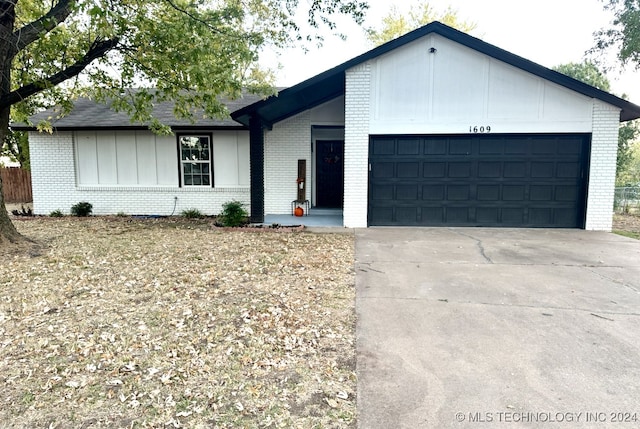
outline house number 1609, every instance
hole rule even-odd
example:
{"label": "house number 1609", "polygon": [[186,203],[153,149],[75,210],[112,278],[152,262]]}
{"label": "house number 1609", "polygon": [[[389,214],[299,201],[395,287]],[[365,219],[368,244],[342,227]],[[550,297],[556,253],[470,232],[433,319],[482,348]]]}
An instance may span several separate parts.
{"label": "house number 1609", "polygon": [[469,132],[472,133],[490,133],[491,131],[491,126],[470,126],[469,128]]}

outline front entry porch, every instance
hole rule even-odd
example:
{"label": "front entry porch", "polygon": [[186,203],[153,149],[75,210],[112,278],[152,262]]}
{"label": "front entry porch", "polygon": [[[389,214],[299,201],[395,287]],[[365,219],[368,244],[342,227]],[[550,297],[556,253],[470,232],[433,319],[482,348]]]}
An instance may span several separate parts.
{"label": "front entry porch", "polygon": [[343,213],[342,209],[311,208],[308,215],[297,217],[290,214],[266,214],[264,224],[269,225],[277,224],[282,226],[299,225],[303,225],[307,227],[343,227]]}

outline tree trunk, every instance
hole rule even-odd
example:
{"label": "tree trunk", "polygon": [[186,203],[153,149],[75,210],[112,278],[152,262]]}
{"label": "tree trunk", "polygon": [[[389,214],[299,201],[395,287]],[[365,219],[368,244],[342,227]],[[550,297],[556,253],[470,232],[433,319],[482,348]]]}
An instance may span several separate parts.
{"label": "tree trunk", "polygon": [[[3,2],[0,6],[0,97],[9,93],[11,89],[11,72],[12,62],[15,55],[15,49],[11,44],[11,35],[13,31],[15,20],[15,2]],[[26,241],[26,239],[17,232],[9,217],[5,204],[1,177],[0,180],[0,248],[8,244]],[[10,119],[10,105],[0,106],[0,142],[3,142],[7,135]]]}
{"label": "tree trunk", "polygon": [[[10,243],[16,243],[24,241],[26,239],[18,233],[10,219],[6,207],[4,197],[2,180],[0,177],[0,248]],[[9,112],[10,108],[0,109],[0,141],[3,141],[7,133],[9,120]]]}
{"label": "tree trunk", "polygon": [[26,239],[18,233],[10,219],[6,208],[2,188],[2,181],[0,177],[0,247],[3,247],[8,244],[22,242]]}

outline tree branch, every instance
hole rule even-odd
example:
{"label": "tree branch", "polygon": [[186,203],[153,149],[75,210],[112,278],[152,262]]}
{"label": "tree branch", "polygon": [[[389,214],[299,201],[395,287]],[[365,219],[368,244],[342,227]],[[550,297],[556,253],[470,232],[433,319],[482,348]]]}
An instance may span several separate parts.
{"label": "tree branch", "polygon": [[0,110],[17,103],[28,97],[40,92],[46,88],[55,86],[65,81],[78,75],[94,60],[103,56],[118,45],[119,38],[104,40],[96,40],[82,58],[72,65],[65,69],[47,78],[28,84],[1,97],[0,98]]}
{"label": "tree branch", "polygon": [[47,33],[54,29],[70,15],[77,0],[60,0],[57,4],[50,9],[45,15],[15,31],[12,35],[12,43],[16,52],[18,52],[41,37],[42,33]]}

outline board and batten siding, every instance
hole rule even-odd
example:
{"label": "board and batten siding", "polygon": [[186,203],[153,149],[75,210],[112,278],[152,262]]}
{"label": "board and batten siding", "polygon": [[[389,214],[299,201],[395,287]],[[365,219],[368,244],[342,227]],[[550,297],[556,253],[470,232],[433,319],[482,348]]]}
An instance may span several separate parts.
{"label": "board and batten siding", "polygon": [[492,133],[591,133],[593,104],[592,99],[517,68],[438,35],[429,35],[371,61],[371,109],[370,134],[464,134],[474,127],[490,127]]}
{"label": "board and batten siding", "polygon": [[131,215],[179,215],[183,210],[195,208],[208,215],[218,214],[226,201],[237,200],[246,204],[249,210],[249,137],[247,131],[208,131],[204,133],[213,135],[214,187],[180,187],[177,141],[175,136],[157,136],[148,131],[71,131],[57,132],[52,135],[35,132],[29,132],[33,181],[34,213],[45,216],[56,209],[68,214],[71,206],[80,201],[90,202],[93,206],[93,213],[100,215],[123,213]]}
{"label": "board and batten siding", "polygon": [[[107,185],[144,186],[179,186],[179,172],[176,136],[158,136],[146,131],[79,131],[75,133],[76,149],[77,178],[79,186]],[[229,131],[215,131],[213,135],[213,155],[214,187],[226,187],[249,186],[249,141],[247,132]]]}

